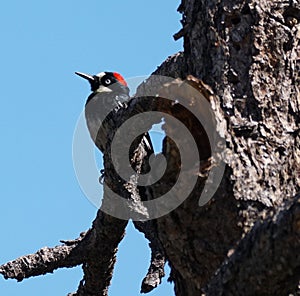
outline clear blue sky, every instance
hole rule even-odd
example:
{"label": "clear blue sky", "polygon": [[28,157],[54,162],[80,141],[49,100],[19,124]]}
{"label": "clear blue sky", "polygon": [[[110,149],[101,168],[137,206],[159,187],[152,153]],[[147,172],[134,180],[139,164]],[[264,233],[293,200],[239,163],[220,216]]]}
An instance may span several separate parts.
{"label": "clear blue sky", "polygon": [[[10,0],[2,3],[0,13],[1,45],[0,49],[1,69],[0,73],[1,89],[1,152],[0,156],[1,170],[1,208],[0,223],[1,227],[0,264],[37,250],[45,246],[56,246],[60,239],[70,239],[78,237],[80,232],[89,228],[98,210],[86,199],[79,186],[74,172],[72,160],[72,139],[75,125],[89,91],[88,85],[74,75],[74,71],[97,73],[104,70],[118,71],[126,78],[135,76],[148,75],[170,55],[182,49],[181,41],[174,42],[171,36],[180,29],[180,16],[176,11],[179,1],[164,0],[144,1],[139,0],[125,1],[97,1],[59,0],[45,1],[32,0],[22,1]],[[128,295],[132,296],[139,295],[140,284],[148,268],[150,254],[147,241],[130,225],[127,229],[127,234],[120,246],[116,268],[110,292],[111,296]],[[76,290],[82,276],[81,267],[56,271],[52,274],[29,279],[19,283],[13,280],[6,281],[0,277],[0,295],[10,296],[63,295]],[[166,282],[166,276],[162,285],[149,296],[174,296],[172,285]]]}

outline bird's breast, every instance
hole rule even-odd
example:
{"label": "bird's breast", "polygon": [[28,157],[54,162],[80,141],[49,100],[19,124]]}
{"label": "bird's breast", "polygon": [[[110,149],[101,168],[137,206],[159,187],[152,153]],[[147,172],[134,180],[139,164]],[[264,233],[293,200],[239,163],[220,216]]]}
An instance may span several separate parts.
{"label": "bird's breast", "polygon": [[87,103],[85,107],[85,116],[88,129],[93,140],[95,142],[98,132],[103,122],[110,112],[115,111],[120,108],[124,102],[128,101],[129,97],[125,95],[110,95],[96,94],[88,99]]}

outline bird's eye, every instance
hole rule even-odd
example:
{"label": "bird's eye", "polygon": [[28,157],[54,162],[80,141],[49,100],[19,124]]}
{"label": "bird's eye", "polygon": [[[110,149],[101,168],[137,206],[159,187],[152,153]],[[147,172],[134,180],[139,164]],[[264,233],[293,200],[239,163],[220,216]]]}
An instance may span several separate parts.
{"label": "bird's eye", "polygon": [[110,85],[112,83],[111,79],[107,78],[104,80],[104,84],[106,85]]}

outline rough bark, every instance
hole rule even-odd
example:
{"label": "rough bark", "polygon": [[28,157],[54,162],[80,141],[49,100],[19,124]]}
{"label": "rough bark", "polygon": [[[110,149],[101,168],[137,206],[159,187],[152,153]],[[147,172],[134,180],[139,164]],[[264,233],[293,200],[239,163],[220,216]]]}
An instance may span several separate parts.
{"label": "rough bark", "polygon": [[[213,105],[214,123],[221,137],[225,137],[227,147],[220,155],[227,164],[222,181],[215,195],[206,205],[199,207],[198,200],[213,162],[207,144],[205,133],[193,118],[186,115],[185,110],[155,97],[150,100],[137,99],[111,117],[99,138],[98,147],[108,149],[114,132],[121,124],[137,112],[152,110],[162,111],[178,118],[188,127],[197,141],[198,148],[203,157],[196,186],[187,199],[176,209],[167,215],[154,220],[135,223],[137,229],[143,232],[150,241],[152,256],[148,273],[143,282],[141,292],[148,292],[159,284],[164,273],[163,268],[167,258],[171,267],[170,280],[175,282],[175,296],[214,295],[287,295],[296,291],[300,273],[299,202],[300,172],[300,98],[299,87],[300,55],[300,1],[244,0],[196,0],[182,0],[179,10],[182,14],[182,29],[174,38],[184,38],[184,51],[168,58],[153,74],[185,79],[190,74],[202,80],[211,87],[200,88],[206,84],[192,77],[189,82]],[[55,248],[42,250],[36,254],[23,257],[1,266],[0,271],[6,278],[22,279],[30,276],[51,272],[57,268],[83,264],[85,274],[76,295],[106,295],[112,274],[118,242],[123,238],[126,221],[111,217],[100,211],[91,229],[82,238]],[[168,161],[166,172],[161,180],[151,188],[151,194],[138,187],[138,179],[149,153],[142,146],[134,159],[136,172],[127,186],[115,173],[109,154],[105,154],[105,178],[107,185],[129,201],[128,212],[135,212],[143,217],[147,216],[147,210],[142,207],[140,201],[158,197],[176,180],[181,164],[176,146],[170,138],[165,138],[162,153]],[[161,92],[161,96],[173,88],[180,99],[191,100],[180,92],[180,82],[174,80]],[[138,95],[157,86],[151,79],[140,87]],[[191,174],[195,173],[191,167]],[[174,198],[181,198],[180,194]]]}
{"label": "rough bark", "polygon": [[[299,63],[300,59],[299,36],[299,1],[202,1],[184,0],[178,9],[183,15],[183,28],[175,37],[184,37],[184,52],[168,59],[154,74],[185,77],[189,73],[207,82],[216,94],[216,103],[220,108],[216,114],[217,121],[227,127],[222,129],[228,147],[224,157],[228,167],[222,183],[210,204],[200,208],[196,207],[197,192],[172,213],[158,220],[158,234],[165,248],[166,255],[172,266],[171,280],[175,282],[176,295],[198,295],[220,265],[238,244],[241,239],[253,226],[255,222],[268,216],[270,211],[276,211],[283,201],[292,197],[299,191],[300,178],[299,109],[300,105],[299,86]],[[276,271],[287,275],[290,271],[290,277],[299,276],[299,262],[295,260],[297,266],[292,270]],[[236,290],[237,295],[248,287],[249,282],[244,280]],[[290,286],[285,291],[293,290],[295,282],[289,282]],[[284,242],[275,240],[277,245],[283,247]],[[269,274],[276,272],[270,267]],[[288,255],[297,257],[297,252]],[[259,266],[264,264],[263,257]]]}
{"label": "rough bark", "polygon": [[282,210],[275,214],[273,213],[264,221],[258,221],[251,230],[239,244],[239,245],[230,257],[225,261],[220,269],[217,273],[210,281],[206,290],[205,294],[214,296],[221,295],[284,295],[295,292],[298,283],[300,271],[300,200],[300,195],[296,195],[291,202],[286,202]]}

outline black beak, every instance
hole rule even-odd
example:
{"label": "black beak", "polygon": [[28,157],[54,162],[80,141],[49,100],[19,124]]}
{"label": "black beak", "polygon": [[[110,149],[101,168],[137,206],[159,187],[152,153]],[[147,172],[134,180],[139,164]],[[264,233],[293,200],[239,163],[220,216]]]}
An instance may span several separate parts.
{"label": "black beak", "polygon": [[79,72],[75,72],[75,74],[87,80],[91,83],[93,83],[95,80],[95,78],[91,75]]}

